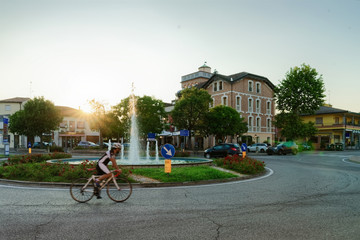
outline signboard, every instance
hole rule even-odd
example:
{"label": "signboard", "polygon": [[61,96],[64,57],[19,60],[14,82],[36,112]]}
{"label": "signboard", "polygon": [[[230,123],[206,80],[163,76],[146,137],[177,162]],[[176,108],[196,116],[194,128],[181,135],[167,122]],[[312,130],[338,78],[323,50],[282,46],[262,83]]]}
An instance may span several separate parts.
{"label": "signboard", "polygon": [[169,159],[173,157],[175,154],[175,149],[173,145],[169,144],[165,144],[161,149],[161,153],[162,155],[165,159]]}
{"label": "signboard", "polygon": [[3,143],[8,143],[8,120],[7,118],[3,118]]}
{"label": "signboard", "polygon": [[189,136],[189,130],[180,130],[180,136]]}
{"label": "signboard", "polygon": [[156,140],[155,137],[156,137],[155,133],[148,133],[148,139],[146,140],[151,141],[155,141]]}

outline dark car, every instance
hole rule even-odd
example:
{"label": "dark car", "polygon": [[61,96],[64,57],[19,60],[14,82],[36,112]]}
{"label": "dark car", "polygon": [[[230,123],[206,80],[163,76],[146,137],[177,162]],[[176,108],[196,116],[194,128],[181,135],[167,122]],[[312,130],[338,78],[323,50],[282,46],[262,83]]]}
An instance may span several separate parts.
{"label": "dark car", "polygon": [[204,157],[208,158],[225,157],[229,155],[233,155],[238,154],[238,156],[241,152],[240,147],[238,144],[232,143],[226,143],[222,144],[216,145],[214,147],[207,149],[204,152]]}
{"label": "dark car", "polygon": [[298,150],[298,146],[294,142],[290,141],[286,142],[283,142],[279,144],[275,147],[269,147],[266,152],[267,152],[268,155],[277,154],[281,155],[285,155],[289,153],[296,154],[297,154]]}
{"label": "dark car", "polygon": [[35,142],[32,147],[33,148],[46,148],[48,145],[48,143],[44,142]]}

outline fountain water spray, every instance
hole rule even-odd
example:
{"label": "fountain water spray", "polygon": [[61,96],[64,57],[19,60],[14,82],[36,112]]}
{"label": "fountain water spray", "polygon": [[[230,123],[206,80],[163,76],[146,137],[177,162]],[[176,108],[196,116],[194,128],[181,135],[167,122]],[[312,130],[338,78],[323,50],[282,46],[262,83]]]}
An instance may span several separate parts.
{"label": "fountain water spray", "polygon": [[128,157],[129,161],[134,164],[139,163],[140,159],[139,154],[140,147],[139,146],[139,140],[138,129],[136,113],[136,98],[134,92],[134,85],[132,82],[132,93],[130,97],[130,110],[129,112],[131,120],[130,142],[129,156]]}

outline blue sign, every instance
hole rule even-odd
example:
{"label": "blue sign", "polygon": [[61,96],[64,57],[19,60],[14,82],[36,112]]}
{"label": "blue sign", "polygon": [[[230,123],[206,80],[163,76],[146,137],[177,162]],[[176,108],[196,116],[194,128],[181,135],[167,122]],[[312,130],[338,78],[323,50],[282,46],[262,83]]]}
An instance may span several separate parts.
{"label": "blue sign", "polygon": [[165,159],[169,159],[173,157],[175,154],[175,149],[173,145],[169,144],[165,144],[161,149],[161,153],[162,155]]}
{"label": "blue sign", "polygon": [[3,122],[4,124],[8,124],[8,119],[7,118],[3,118]]}
{"label": "blue sign", "polygon": [[180,130],[180,136],[189,136],[189,130]]}
{"label": "blue sign", "polygon": [[155,140],[156,135],[154,134],[156,133],[148,133],[148,140]]}
{"label": "blue sign", "polygon": [[28,148],[31,148],[31,142],[28,142]]}
{"label": "blue sign", "polygon": [[244,142],[241,146],[241,150],[244,152],[248,151],[247,150],[247,146]]}

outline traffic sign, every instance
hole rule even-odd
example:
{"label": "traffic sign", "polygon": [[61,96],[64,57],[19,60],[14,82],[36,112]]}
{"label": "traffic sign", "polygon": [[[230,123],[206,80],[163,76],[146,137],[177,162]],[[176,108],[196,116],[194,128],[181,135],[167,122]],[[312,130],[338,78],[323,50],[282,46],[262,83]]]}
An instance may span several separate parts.
{"label": "traffic sign", "polygon": [[245,151],[246,153],[247,149],[247,146],[244,142],[241,146],[241,150],[244,152]]}
{"label": "traffic sign", "polygon": [[175,149],[173,145],[169,144],[165,144],[161,149],[161,153],[162,155],[165,159],[169,159],[173,157],[175,154]]}
{"label": "traffic sign", "polygon": [[180,130],[180,136],[189,136],[189,130]]}

